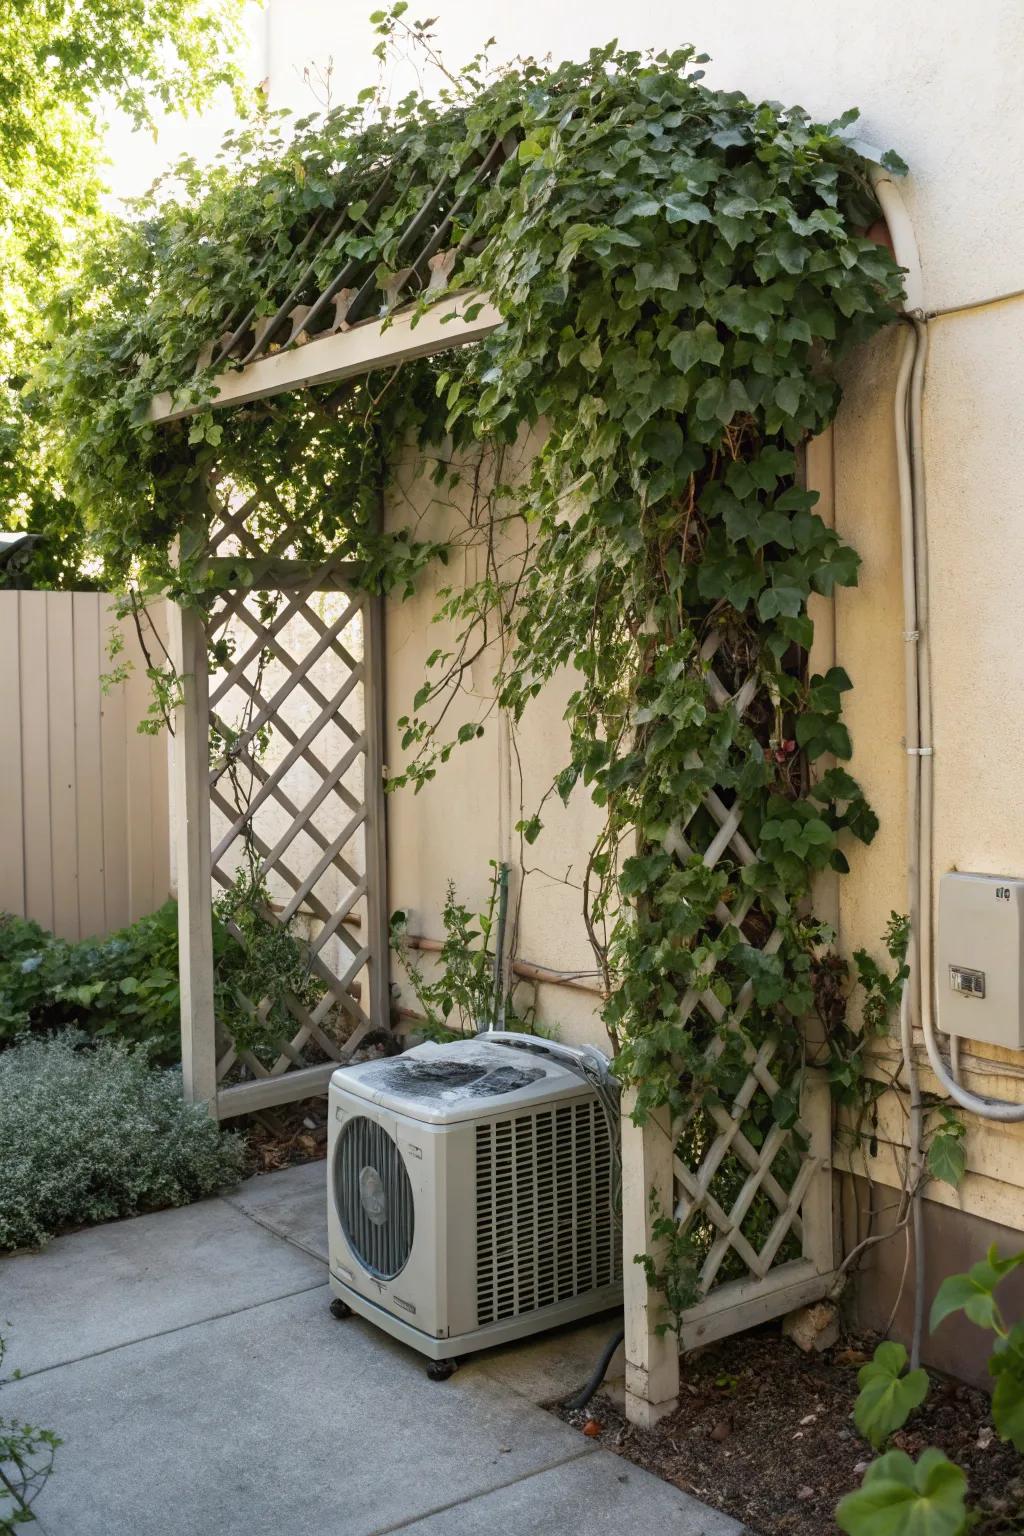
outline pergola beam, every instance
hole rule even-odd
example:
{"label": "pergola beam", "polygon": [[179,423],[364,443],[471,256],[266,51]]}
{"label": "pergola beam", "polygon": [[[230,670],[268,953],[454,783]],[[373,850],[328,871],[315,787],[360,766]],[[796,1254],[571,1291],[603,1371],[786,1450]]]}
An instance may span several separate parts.
{"label": "pergola beam", "polygon": [[[314,387],[430,355],[477,341],[495,329],[502,319],[497,309],[480,293],[466,293],[438,303],[428,311],[408,310],[384,321],[368,322],[262,357],[240,369],[227,370],[216,377],[213,399],[199,404],[187,398],[188,386],[179,392],[167,391],[153,397],[147,419],[160,424],[188,417],[204,408],[234,406],[288,391]],[[477,311],[468,319],[467,311]]]}

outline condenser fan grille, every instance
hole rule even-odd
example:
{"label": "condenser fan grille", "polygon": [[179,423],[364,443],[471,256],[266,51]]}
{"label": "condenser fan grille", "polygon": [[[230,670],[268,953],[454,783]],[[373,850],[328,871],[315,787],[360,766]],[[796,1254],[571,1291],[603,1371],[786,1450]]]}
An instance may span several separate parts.
{"label": "condenser fan grille", "polygon": [[597,1101],[579,1101],[513,1118],[478,1124],[476,1133],[477,1319],[479,1326],[523,1314],[618,1281],[621,1275],[621,1243],[613,1203],[613,1165],[607,1119]]}
{"label": "condenser fan grille", "polygon": [[335,1185],[338,1214],[347,1243],[357,1259],[371,1274],[383,1279],[392,1279],[405,1267],[411,1251],[414,1231],[414,1207],[412,1187],[396,1142],[376,1122],[361,1116],[349,1120],[341,1130],[336,1150]]}

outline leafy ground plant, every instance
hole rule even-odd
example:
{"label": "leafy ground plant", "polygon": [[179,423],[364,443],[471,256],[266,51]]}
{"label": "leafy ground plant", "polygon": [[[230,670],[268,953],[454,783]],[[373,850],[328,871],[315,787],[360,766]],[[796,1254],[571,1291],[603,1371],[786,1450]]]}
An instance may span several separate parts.
{"label": "leafy ground plant", "polygon": [[108,1041],[91,1045],[82,1033],[69,1031],[48,1039],[26,1038],[0,1056],[0,1251],[41,1245],[61,1229],[188,1203],[235,1183],[245,1172],[246,1158],[242,1138],[223,1133],[202,1107],[183,1103],[179,1073],[151,1066],[143,1050]]}
{"label": "leafy ground plant", "polygon": [[[52,1471],[56,1451],[63,1442],[51,1431],[0,1415],[0,1536],[14,1536],[16,1528],[34,1522],[32,1505]],[[0,1371],[6,1354],[6,1341],[0,1335]]]}
{"label": "leafy ground plant", "polygon": [[[936,1448],[927,1448],[915,1462],[901,1449],[888,1450],[869,1467],[861,1488],[840,1501],[836,1514],[837,1523],[848,1536],[962,1536],[973,1524],[967,1501],[967,1480],[964,1471]],[[994,1247],[968,1273],[946,1277],[935,1299],[930,1319],[933,1330],[955,1312],[962,1311],[970,1321],[993,1332],[996,1344],[988,1366],[995,1383],[991,1413],[997,1434],[1024,1453],[1024,1322],[1007,1323],[995,1294],[1000,1282],[1024,1261],[1024,1252],[1002,1259]],[[919,1369],[903,1374],[907,1359],[903,1346],[888,1341],[879,1346],[873,1358],[859,1373],[860,1394],[855,1407],[855,1424],[878,1450],[923,1401],[928,1391],[928,1373]]]}
{"label": "leafy ground plant", "polygon": [[148,1044],[157,1059],[169,1064],[180,1059],[177,915],[176,903],[168,902],[156,912],[106,938],[71,942],[60,939],[33,922],[10,914],[0,915],[0,1044],[29,1029],[50,1031],[62,1027],[77,1027],[88,1033]]}
{"label": "leafy ground plant", "polygon": [[[78,1028],[93,1036],[146,1045],[154,1062],[172,1066],[180,1060],[180,1006],[177,904],[170,900],[157,911],[103,939],[64,941],[32,922],[10,914],[0,914],[0,1046],[27,1030],[51,1032],[62,1027]],[[275,1057],[288,1026],[287,997],[292,994],[312,1008],[324,991],[311,972],[301,941],[269,915],[269,893],[243,879],[215,902],[213,917],[216,1012],[238,1046]]]}
{"label": "leafy ground plant", "polygon": [[[446,1038],[456,1035],[472,1035],[497,1019],[499,1001],[495,987],[495,957],[492,942],[496,927],[495,913],[499,891],[499,872],[494,864],[486,906],[482,912],[474,913],[458,899],[454,882],[449,880],[441,916],[445,937],[440,948],[436,972],[429,977],[417,960],[409,942],[407,913],[398,910],[391,917],[391,943],[404,968],[430,1034]],[[503,1026],[516,1029],[525,1022],[517,1015],[509,992],[504,999]]]}

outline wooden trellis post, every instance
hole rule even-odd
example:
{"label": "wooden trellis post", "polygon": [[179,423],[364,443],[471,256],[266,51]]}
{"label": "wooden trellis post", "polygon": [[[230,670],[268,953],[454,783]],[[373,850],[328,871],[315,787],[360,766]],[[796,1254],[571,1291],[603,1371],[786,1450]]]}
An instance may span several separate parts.
{"label": "wooden trellis post", "polygon": [[670,1115],[666,1109],[655,1110],[641,1127],[634,1124],[631,1117],[635,1101],[635,1090],[623,1096],[622,1147],[622,1175],[623,1247],[627,1418],[647,1428],[677,1406],[680,1379],[679,1345],[672,1328],[661,1326],[669,1322],[661,1291],[649,1286],[643,1268],[635,1262],[635,1255],[650,1254],[660,1269],[664,1261],[664,1243],[655,1239],[652,1228],[658,1214],[674,1211],[675,1193]]}
{"label": "wooden trellis post", "polygon": [[172,793],[178,905],[183,1086],[187,1101],[208,1103],[216,1113],[217,1077],[211,903],[208,667],[205,628],[198,612],[169,603],[170,651],[180,683],[180,700],[175,710]]}
{"label": "wooden trellis post", "polygon": [[379,595],[366,598],[364,609],[364,663],[367,681],[364,692],[364,715],[367,744],[365,768],[367,801],[374,806],[366,831],[365,844],[368,931],[367,941],[385,968],[370,998],[370,1016],[375,1029],[390,1028],[390,970],[387,964],[390,948],[388,885],[387,824],[384,795],[385,772],[384,749],[386,724],[384,710],[385,690],[384,601]]}

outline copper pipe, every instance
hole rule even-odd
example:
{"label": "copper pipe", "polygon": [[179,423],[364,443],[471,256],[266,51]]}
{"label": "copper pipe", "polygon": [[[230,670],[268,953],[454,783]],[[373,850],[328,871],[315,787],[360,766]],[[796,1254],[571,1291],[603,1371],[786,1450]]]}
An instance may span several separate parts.
{"label": "copper pipe", "polygon": [[[603,996],[603,988],[598,978],[575,972],[565,972],[519,959],[514,959],[511,964],[512,973],[520,979],[582,991],[599,996]],[[438,954],[444,947],[441,941],[424,936],[411,934],[404,936],[402,941],[409,949]]]}

